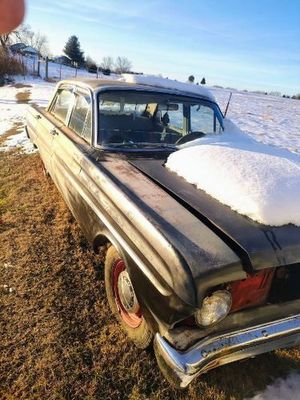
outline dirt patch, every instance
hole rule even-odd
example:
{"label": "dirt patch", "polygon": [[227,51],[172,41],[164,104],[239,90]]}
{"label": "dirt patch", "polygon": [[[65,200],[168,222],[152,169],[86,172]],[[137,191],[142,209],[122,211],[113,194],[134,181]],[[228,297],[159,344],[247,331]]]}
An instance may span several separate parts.
{"label": "dirt patch", "polygon": [[17,83],[15,84],[10,85],[11,87],[20,88],[30,88],[33,86],[29,84]]}
{"label": "dirt patch", "polygon": [[263,388],[277,376],[283,376],[289,369],[300,369],[299,349],[278,351],[251,360],[222,367],[198,378],[186,391],[178,391],[170,387],[159,372],[153,353],[136,349],[128,340],[111,314],[107,305],[103,277],[103,253],[96,257],[86,242],[81,232],[51,180],[43,175],[41,162],[38,155],[21,155],[16,153],[1,153],[0,162],[0,395],[1,400],[32,400],[36,399],[59,400],[63,399],[82,400],[112,399],[145,400],[185,399],[198,400],[242,399]]}
{"label": "dirt patch", "polygon": [[6,140],[10,137],[20,132],[21,130],[24,126],[24,124],[20,122],[16,122],[13,127],[8,130],[3,134],[0,137],[0,148]]}
{"label": "dirt patch", "polygon": [[56,83],[59,78],[55,79],[53,78],[49,78],[45,79],[47,78],[43,79],[47,82],[52,83]]}
{"label": "dirt patch", "polygon": [[23,92],[19,92],[15,95],[17,103],[27,103],[29,102],[31,93],[30,90],[27,90]]}

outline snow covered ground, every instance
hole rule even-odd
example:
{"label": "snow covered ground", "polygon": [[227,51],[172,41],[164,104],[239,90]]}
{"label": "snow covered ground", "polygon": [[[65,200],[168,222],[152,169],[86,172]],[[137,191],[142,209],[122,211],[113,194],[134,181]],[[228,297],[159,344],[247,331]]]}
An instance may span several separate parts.
{"label": "snow covered ground", "polygon": [[[55,62],[49,61],[48,64],[48,78],[55,80],[59,80],[73,78],[77,77],[84,78],[91,78],[93,79],[97,77],[97,74],[88,72],[86,69],[77,69],[73,67],[61,64]],[[38,59],[35,57],[23,57],[22,61],[23,61],[25,65],[27,70],[31,75],[36,75],[38,68]],[[44,60],[40,60],[40,76],[44,79],[46,75],[46,65]],[[110,77],[114,77],[116,75],[113,73],[109,76],[102,76],[102,79],[110,79]],[[101,75],[99,72],[99,76]]]}
{"label": "snow covered ground", "polygon": [[[293,152],[300,154],[300,101],[296,100],[268,95],[234,91],[232,91],[233,95],[230,104],[227,116],[241,129],[258,141],[276,146],[285,148]],[[224,111],[229,97],[230,91],[225,89],[217,89],[211,88],[212,91],[222,111]]]}
{"label": "snow covered ground", "polygon": [[33,147],[27,137],[25,133],[24,127],[27,104],[18,99],[18,94],[28,93],[29,99],[28,104],[33,103],[37,104],[41,106],[46,106],[49,99],[53,92],[55,84],[46,82],[38,78],[26,77],[25,81],[23,77],[19,77],[14,85],[0,87],[0,135],[7,134],[11,129],[12,135],[7,138],[0,148],[0,151],[5,151],[17,146],[23,151],[29,153],[33,151]]}

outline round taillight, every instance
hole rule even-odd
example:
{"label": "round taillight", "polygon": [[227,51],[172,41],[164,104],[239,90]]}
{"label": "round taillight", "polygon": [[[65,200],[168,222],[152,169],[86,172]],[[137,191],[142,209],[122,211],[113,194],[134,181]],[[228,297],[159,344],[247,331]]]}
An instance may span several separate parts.
{"label": "round taillight", "polygon": [[220,290],[215,292],[210,296],[204,298],[201,309],[195,313],[195,317],[196,323],[200,326],[209,326],[215,324],[223,319],[227,316],[230,311],[232,303],[232,298],[230,293],[226,290]]}

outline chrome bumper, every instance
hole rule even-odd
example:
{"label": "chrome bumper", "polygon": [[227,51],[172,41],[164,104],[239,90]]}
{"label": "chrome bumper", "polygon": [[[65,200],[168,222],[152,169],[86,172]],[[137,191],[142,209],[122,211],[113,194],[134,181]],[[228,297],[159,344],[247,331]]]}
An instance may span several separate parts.
{"label": "chrome bumper", "polygon": [[156,357],[159,365],[166,378],[173,384],[178,387],[184,388],[198,375],[204,373],[213,368],[235,361],[247,358],[279,348],[294,346],[300,344],[300,314],[238,331],[208,337],[200,341],[184,352],[178,351],[169,344],[161,335],[157,333],[154,340],[154,348]]}

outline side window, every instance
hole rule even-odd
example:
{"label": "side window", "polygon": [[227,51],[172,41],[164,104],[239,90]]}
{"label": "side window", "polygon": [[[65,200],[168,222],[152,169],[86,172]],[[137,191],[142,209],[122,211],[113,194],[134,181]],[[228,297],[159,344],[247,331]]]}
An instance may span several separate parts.
{"label": "side window", "polygon": [[206,134],[216,133],[220,131],[220,124],[215,114],[214,110],[210,107],[203,105],[192,105],[191,108],[191,131],[200,131]]}
{"label": "side window", "polygon": [[85,140],[89,141],[91,137],[91,131],[92,133],[91,124],[91,115],[92,107],[90,95],[78,94],[76,96],[75,106],[72,113],[69,123],[69,128],[76,132],[80,136],[84,138]]}
{"label": "side window", "polygon": [[178,104],[176,110],[176,107],[172,107],[175,109],[171,110],[173,109],[168,110],[169,122],[169,126],[174,129],[180,132],[184,131],[183,130],[183,108],[182,104]]}
{"label": "side window", "polygon": [[70,90],[66,89],[61,89],[63,90],[59,90],[57,95],[53,106],[51,112],[53,114],[59,119],[64,122],[65,122],[66,118],[67,117],[70,105],[72,105],[74,96],[72,92]]}

